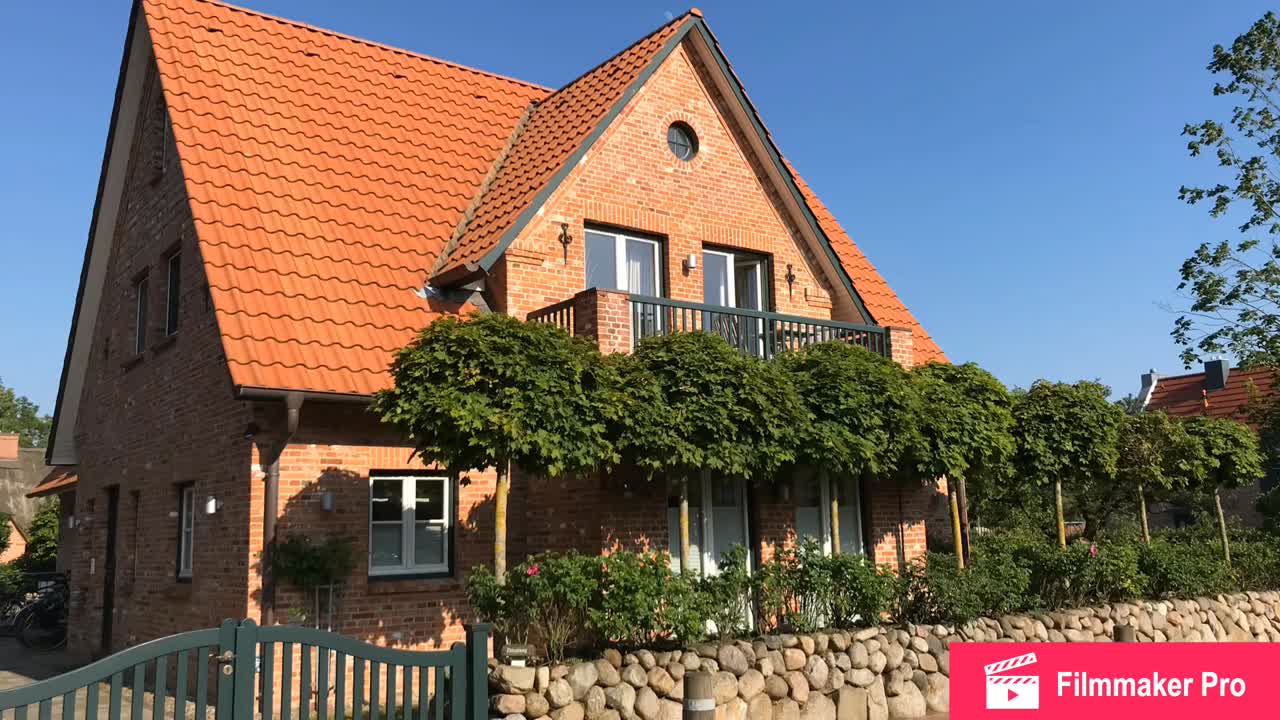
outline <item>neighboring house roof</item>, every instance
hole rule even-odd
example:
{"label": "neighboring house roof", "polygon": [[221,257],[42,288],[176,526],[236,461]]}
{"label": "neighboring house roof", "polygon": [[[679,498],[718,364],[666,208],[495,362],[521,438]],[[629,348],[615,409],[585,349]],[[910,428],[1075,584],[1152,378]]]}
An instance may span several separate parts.
{"label": "neighboring house roof", "polygon": [[25,495],[29,498],[36,498],[54,495],[73,490],[78,482],[78,468],[74,466],[63,466],[53,468],[39,483]]}
{"label": "neighboring house roof", "polygon": [[[427,281],[491,262],[538,205],[681,37],[697,29],[732,77],[715,40],[696,10],[676,18],[559,90],[544,87],[208,0],[141,0],[127,43],[58,403],[51,459],[61,465],[77,462],[73,441],[57,428],[76,417],[93,323],[80,323],[80,313],[92,318],[100,301],[127,151],[149,47],[153,48],[229,372],[237,389],[300,390],[360,397],[388,386],[391,355],[435,318],[468,309],[422,292]],[[814,216],[813,230],[849,291],[877,324],[910,326],[918,360],[945,359],[941,351],[790,166],[780,170],[799,203]],[[754,110],[739,91],[775,163],[784,164]]]}
{"label": "neighboring house roof", "polygon": [[1230,418],[1247,422],[1247,405],[1255,397],[1266,397],[1271,395],[1275,377],[1275,369],[1264,368],[1251,370],[1230,369],[1224,389],[1205,391],[1205,372],[1166,377],[1157,377],[1145,407],[1147,411],[1163,411],[1169,415],[1182,417],[1199,415]]}

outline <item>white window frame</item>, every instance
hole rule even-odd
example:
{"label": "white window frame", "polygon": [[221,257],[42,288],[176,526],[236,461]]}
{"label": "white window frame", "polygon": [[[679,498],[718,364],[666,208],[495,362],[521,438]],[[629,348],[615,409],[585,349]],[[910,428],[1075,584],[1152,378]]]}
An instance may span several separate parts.
{"label": "white window frame", "polygon": [[[450,572],[453,535],[453,484],[446,476],[377,474],[370,476],[369,486],[368,569],[369,576],[384,576],[438,574],[446,574]],[[373,561],[373,531],[375,524],[372,511],[373,496],[372,487],[375,482],[397,481],[401,481],[401,518],[398,524],[401,528],[401,566],[374,566]],[[416,484],[421,481],[439,481],[443,488],[443,511],[441,520],[431,520],[424,523],[443,527],[442,563],[418,564],[414,563],[416,519]],[[378,525],[393,525],[396,521],[378,521]]]}
{"label": "white window frame", "polygon": [[186,485],[181,488],[180,495],[179,524],[179,547],[177,576],[181,579],[190,579],[192,575],[192,567],[194,563],[194,545],[195,489],[194,485]]}
{"label": "white window frame", "polygon": [[[653,257],[654,261],[655,295],[659,297],[664,296],[664,279],[661,272],[663,246],[660,241],[653,239],[610,230],[588,227],[585,232],[613,238],[615,251],[615,275],[613,287],[601,289],[614,290],[636,294],[637,290],[626,288],[627,273],[626,268],[626,248],[628,240],[650,245],[654,248]],[[584,285],[586,281],[586,244],[584,239]]]}
{"label": "white window frame", "polygon": [[145,274],[135,280],[134,284],[135,304],[135,354],[143,354],[147,347],[147,326],[149,322],[148,314],[149,302],[149,275]]}
{"label": "white window frame", "polygon": [[[819,485],[820,493],[819,521],[821,537],[819,538],[824,555],[832,555],[831,518],[831,498],[832,489],[840,480],[831,474],[826,483],[822,483],[816,476],[812,480]],[[851,500],[842,498],[841,509],[848,503],[854,504],[858,525],[857,531],[854,536],[846,535],[851,530],[841,525],[841,539],[843,545],[847,537],[857,537],[857,544],[860,548],[860,554],[866,555],[865,540],[862,533],[861,480],[854,479],[856,497]],[[793,488],[793,493],[797,499],[793,512],[793,522],[797,521],[794,514],[803,506],[798,505],[800,476],[792,480],[797,486]]]}
{"label": "white window frame", "polygon": [[179,327],[181,304],[181,261],[182,253],[178,251],[169,255],[166,261],[167,274],[166,281],[165,328],[165,337],[171,337],[177,334]]}

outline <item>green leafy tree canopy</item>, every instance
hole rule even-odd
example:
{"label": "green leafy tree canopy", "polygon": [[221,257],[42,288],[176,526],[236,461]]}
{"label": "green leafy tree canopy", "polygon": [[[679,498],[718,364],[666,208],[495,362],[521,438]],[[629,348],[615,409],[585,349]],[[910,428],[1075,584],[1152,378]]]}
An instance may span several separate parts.
{"label": "green leafy tree canopy", "polygon": [[909,375],[913,386],[920,397],[919,426],[924,440],[916,457],[917,468],[924,477],[945,476],[956,479],[998,481],[1009,477],[1016,448],[1013,433],[1012,397],[1000,381],[973,363],[958,365],[931,363],[912,370]]}
{"label": "green leafy tree canopy", "polygon": [[554,476],[569,472],[590,470],[615,460],[616,452],[607,434],[609,405],[598,400],[609,389],[611,371],[592,346],[549,324],[527,323],[503,314],[489,313],[462,318],[447,317],[437,320],[421,332],[416,340],[398,353],[390,369],[396,384],[374,397],[373,410],[411,439],[423,461],[462,471],[515,464],[533,472]]}
{"label": "green leafy tree canopy", "polygon": [[1264,475],[1262,456],[1256,436],[1250,428],[1242,423],[1223,418],[1193,417],[1181,421],[1182,426],[1195,444],[1194,451],[1187,464],[1192,489],[1207,494],[1215,490],[1242,487],[1257,481]]}
{"label": "green leafy tree canopy", "polygon": [[1189,294],[1190,306],[1176,321],[1173,336],[1183,347],[1182,357],[1188,367],[1203,357],[1230,351],[1245,365],[1276,364],[1280,359],[1280,248],[1275,240],[1280,228],[1280,106],[1277,102],[1280,79],[1280,20],[1270,11],[1227,47],[1216,45],[1207,69],[1217,77],[1212,94],[1235,101],[1228,120],[1210,119],[1184,126],[1190,156],[1211,155],[1219,167],[1221,181],[1203,186],[1182,186],[1178,196],[1191,205],[1206,204],[1212,217],[1235,216],[1243,240],[1202,243],[1182,267],[1179,289]]}
{"label": "green leafy tree canopy", "polygon": [[801,461],[855,477],[897,474],[903,460],[913,456],[921,440],[916,420],[916,397],[909,387],[905,371],[895,362],[862,348],[838,343],[821,343],[780,355],[777,361],[790,377],[814,420],[804,433],[800,451]]}
{"label": "green leafy tree canopy", "polygon": [[46,447],[51,430],[53,420],[47,415],[41,415],[38,406],[25,396],[19,396],[14,389],[7,387],[0,380],[0,434],[18,434],[21,447]]}

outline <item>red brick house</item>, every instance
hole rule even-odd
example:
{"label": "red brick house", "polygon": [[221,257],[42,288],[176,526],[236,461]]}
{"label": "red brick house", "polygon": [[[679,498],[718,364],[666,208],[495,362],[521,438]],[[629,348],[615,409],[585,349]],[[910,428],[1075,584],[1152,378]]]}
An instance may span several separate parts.
{"label": "red brick house", "polygon": [[[1249,404],[1257,398],[1269,398],[1273,392],[1275,370],[1271,368],[1243,369],[1231,368],[1225,359],[1205,362],[1202,372],[1163,377],[1153,370],[1142,375],[1139,399],[1145,411],[1162,411],[1173,417],[1203,416],[1233,419],[1255,427],[1249,415]],[[1259,496],[1273,487],[1277,479],[1274,468],[1267,476],[1255,484],[1222,492],[1224,513],[1250,527],[1260,527],[1263,520],[1256,506]],[[1190,512],[1180,507],[1160,507],[1151,512],[1151,522],[1162,526],[1183,524],[1190,521]]]}
{"label": "red brick house", "polygon": [[[73,562],[73,646],[101,651],[234,616],[279,620],[301,599],[263,575],[257,563],[266,539],[298,533],[350,535],[367,558],[344,586],[336,626],[343,633],[397,645],[432,645],[460,638],[466,569],[491,559],[493,474],[474,474],[460,482],[410,460],[410,448],[366,411],[370,394],[387,385],[391,354],[434,318],[475,307],[558,324],[625,353],[644,334],[706,326],[756,353],[832,336],[862,343],[909,366],[946,357],[775,146],[699,12],[681,15],[562,88],[548,88],[205,0],[142,0],[131,21],[59,396],[50,462],[76,468],[77,559]],[[619,477],[550,481],[516,474],[511,499],[511,557],[546,549],[668,548],[671,536],[668,489]],[[830,490],[801,473],[761,487],[709,476],[693,494],[695,536],[706,571],[732,542],[748,543],[757,559],[800,534],[825,535]],[[842,486],[845,548],[891,564],[923,552],[926,487]]]}

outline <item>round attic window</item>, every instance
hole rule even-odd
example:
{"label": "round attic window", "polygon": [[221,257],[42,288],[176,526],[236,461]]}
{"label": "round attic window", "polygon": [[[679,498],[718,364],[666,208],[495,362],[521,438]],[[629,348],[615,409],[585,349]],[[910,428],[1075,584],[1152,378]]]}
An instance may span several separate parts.
{"label": "round attic window", "polygon": [[696,154],[698,150],[698,142],[696,134],[688,124],[681,122],[675,122],[667,130],[667,141],[669,149],[678,159],[686,161],[691,160]]}

